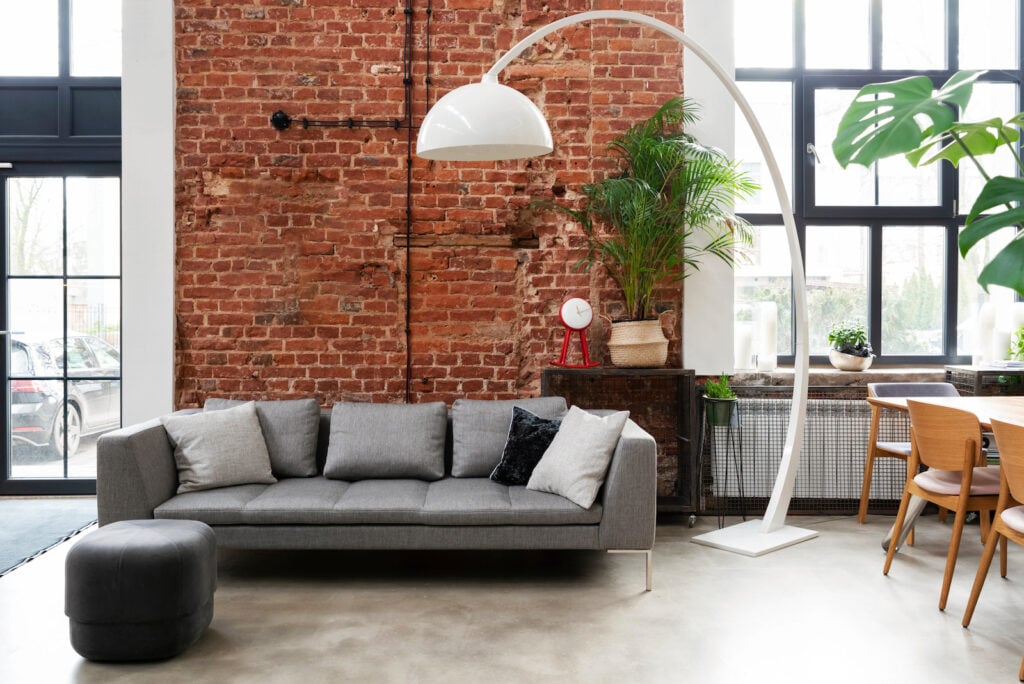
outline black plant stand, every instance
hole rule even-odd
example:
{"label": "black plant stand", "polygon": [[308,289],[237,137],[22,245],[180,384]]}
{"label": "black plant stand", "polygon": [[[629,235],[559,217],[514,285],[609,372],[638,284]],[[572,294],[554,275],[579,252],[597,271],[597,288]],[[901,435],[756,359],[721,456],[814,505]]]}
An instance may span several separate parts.
{"label": "black plant stand", "polygon": [[714,499],[714,510],[717,516],[719,529],[723,528],[728,507],[726,503],[728,499],[730,469],[735,470],[739,498],[740,514],[745,522],[747,513],[743,473],[743,452],[741,434],[741,417],[740,402],[736,400],[728,424],[714,424],[708,417],[706,397],[702,403],[704,407],[704,420],[700,453],[701,461],[698,471],[703,478],[705,471],[705,459],[707,459],[707,471],[711,480],[710,485],[705,491],[709,491]]}

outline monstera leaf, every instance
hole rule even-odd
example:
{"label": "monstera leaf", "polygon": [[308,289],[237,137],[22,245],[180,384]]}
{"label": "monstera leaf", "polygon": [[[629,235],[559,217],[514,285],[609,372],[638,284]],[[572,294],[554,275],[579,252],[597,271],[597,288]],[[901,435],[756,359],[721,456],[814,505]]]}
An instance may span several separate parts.
{"label": "monstera leaf", "polygon": [[[998,117],[979,122],[970,123],[956,122],[946,132],[929,137],[920,147],[907,153],[906,157],[914,167],[925,165],[944,159],[956,167],[963,158],[994,153],[1002,145],[1013,146],[1020,137],[1020,130],[1024,121],[1019,114],[1006,122]],[[935,146],[939,146],[938,151],[925,158]],[[940,146],[947,141],[952,141],[948,145]]]}
{"label": "monstera leaf", "polygon": [[933,92],[931,79],[922,75],[885,83],[869,85],[861,89],[840,121],[838,132],[832,146],[836,158],[843,168],[853,163],[869,166],[880,159],[917,150],[931,138],[948,131],[956,120],[954,110],[948,105],[954,105],[962,109],[970,99],[974,82],[983,72],[962,71],[955,74],[940,88]]}
{"label": "monstera leaf", "polygon": [[[959,238],[959,247],[962,257],[981,240],[1002,228],[1018,227],[1024,223],[1024,207],[1014,205],[1024,199],[1024,178],[997,176],[986,183],[973,206],[966,220],[965,227]],[[1017,232],[1014,237],[984,268],[978,278],[979,284],[987,291],[989,285],[998,285],[1010,288],[1024,295],[1024,233]],[[997,209],[994,213],[987,214],[983,212]]]}
{"label": "monstera leaf", "polygon": [[[1015,151],[1024,126],[1024,112],[1005,120],[994,118],[978,122],[956,121],[957,113],[964,110],[970,99],[974,83],[984,71],[960,71],[933,93],[931,79],[921,76],[866,86],[860,90],[842,118],[833,145],[834,156],[844,168],[853,163],[869,166],[881,159],[903,154],[914,167],[945,160],[954,166],[969,158],[988,179],[978,159],[1008,145],[1023,172],[1024,163]],[[988,180],[968,216],[958,241],[963,256],[982,239],[1003,228],[1024,227],[1024,179],[1017,177],[996,177]],[[987,290],[990,285],[1005,286],[1024,296],[1024,234],[1018,230],[1012,240],[982,270],[977,282]]]}

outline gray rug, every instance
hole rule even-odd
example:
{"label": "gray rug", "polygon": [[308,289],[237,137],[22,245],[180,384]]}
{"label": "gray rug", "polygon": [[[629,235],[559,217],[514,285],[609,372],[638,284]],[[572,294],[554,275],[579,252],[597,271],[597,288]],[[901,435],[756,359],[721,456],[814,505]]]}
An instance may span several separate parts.
{"label": "gray rug", "polygon": [[0,576],[4,575],[86,528],[97,520],[96,497],[81,498],[37,498],[0,500]]}

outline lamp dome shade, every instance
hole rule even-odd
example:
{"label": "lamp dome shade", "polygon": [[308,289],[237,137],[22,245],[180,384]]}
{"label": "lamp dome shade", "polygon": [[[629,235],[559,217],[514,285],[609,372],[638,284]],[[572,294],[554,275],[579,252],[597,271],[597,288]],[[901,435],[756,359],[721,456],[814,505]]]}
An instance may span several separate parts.
{"label": "lamp dome shade", "polygon": [[553,148],[552,135],[543,115],[530,99],[514,89],[495,82],[486,81],[459,87],[443,96],[428,112],[419,129],[416,154],[425,159],[455,161],[482,161],[514,159],[532,157],[550,153]]}

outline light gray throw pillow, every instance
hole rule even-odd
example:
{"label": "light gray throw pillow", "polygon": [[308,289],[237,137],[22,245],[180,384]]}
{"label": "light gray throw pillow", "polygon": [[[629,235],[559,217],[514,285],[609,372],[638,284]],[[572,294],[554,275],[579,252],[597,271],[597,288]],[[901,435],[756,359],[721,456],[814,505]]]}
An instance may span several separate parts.
{"label": "light gray throw pillow", "polygon": [[182,493],[235,485],[260,483],[268,485],[277,481],[272,475],[270,461],[254,402],[247,402],[236,407],[215,411],[183,415],[169,415],[160,419],[173,445],[179,480],[178,494]]}
{"label": "light gray throw pillow", "polygon": [[326,478],[346,480],[389,478],[407,478],[431,481],[444,477],[444,452],[447,424],[447,410],[444,402],[407,405],[339,402],[332,407],[330,436],[324,473]]}
{"label": "light gray throw pillow", "polygon": [[[312,398],[305,399],[260,401],[255,402],[256,411],[263,433],[270,459],[273,474],[277,477],[309,477],[317,474],[316,455],[320,416],[319,402]],[[244,401],[218,398],[209,398],[204,405],[204,411],[220,410],[240,405]]]}
{"label": "light gray throw pillow", "polygon": [[604,480],[615,448],[629,415],[627,410],[599,417],[573,406],[562,420],[559,431],[535,468],[527,485],[527,489],[559,494],[587,510],[591,507]]}
{"label": "light gray throw pillow", "polygon": [[508,400],[475,400],[457,399],[452,406],[452,432],[453,444],[452,477],[489,477],[501,460],[512,420],[514,407],[520,407],[543,419],[560,419],[566,412],[566,403],[563,397],[542,397]]}

